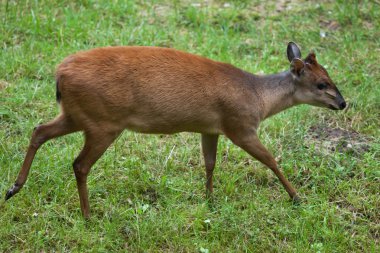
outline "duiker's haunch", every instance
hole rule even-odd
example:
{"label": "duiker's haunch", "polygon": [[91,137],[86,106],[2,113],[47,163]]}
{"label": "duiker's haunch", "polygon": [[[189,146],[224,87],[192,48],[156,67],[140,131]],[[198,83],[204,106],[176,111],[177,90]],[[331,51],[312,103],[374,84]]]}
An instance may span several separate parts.
{"label": "duiker's haunch", "polygon": [[275,173],[292,199],[298,199],[296,191],[280,171],[274,158],[261,143],[257,136],[257,129],[261,121],[270,116],[294,105],[301,104],[309,104],[336,110],[345,108],[346,103],[325,69],[317,62],[315,54],[311,53],[302,61],[300,50],[295,43],[289,42],[287,49],[287,55],[290,62],[290,70],[278,74],[259,76],[251,74],[230,65],[172,49],[152,47],[106,47],[78,53],[68,57],[59,65],[56,73],[57,99],[61,106],[61,114],[52,121],[35,128],[22,168],[14,185],[6,194],[7,200],[20,190],[25,183],[34,157],[39,147],[49,139],[82,130],[85,136],[84,147],[73,164],[79,194],[81,209],[84,216],[89,217],[90,211],[86,181],[89,171],[93,165],[124,129],[145,133],[159,133],[170,134],[180,132],[196,132],[202,134],[202,146],[206,170],[206,190],[209,195],[213,190],[212,179],[217,149],[218,136],[223,134],[235,144],[266,165]]}

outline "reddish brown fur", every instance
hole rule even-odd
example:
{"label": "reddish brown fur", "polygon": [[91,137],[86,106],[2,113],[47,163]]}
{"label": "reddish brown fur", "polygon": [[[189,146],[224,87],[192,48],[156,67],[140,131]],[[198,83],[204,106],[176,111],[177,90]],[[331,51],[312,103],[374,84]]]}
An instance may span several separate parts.
{"label": "reddish brown fur", "polygon": [[[36,151],[47,140],[76,131],[83,131],[85,135],[85,145],[73,165],[77,182],[82,212],[85,217],[89,217],[89,205],[86,181],[90,169],[123,130],[128,129],[144,133],[156,133],[197,132],[202,134],[202,147],[205,160],[207,180],[206,186],[208,195],[213,191],[212,175],[215,164],[218,136],[224,134],[236,144],[270,168],[278,177],[291,197],[297,199],[296,191],[281,173],[273,157],[260,142],[256,132],[261,120],[296,104],[307,103],[325,107],[341,108],[344,101],[341,97],[330,95],[339,92],[333,84],[326,71],[320,71],[314,55],[310,55],[303,61],[299,59],[300,53],[296,45],[290,43],[288,47],[288,57],[291,62],[291,71],[265,76],[256,76],[224,63],[214,61],[198,56],[171,49],[151,47],[113,47],[99,48],[75,54],[68,57],[59,65],[56,75],[58,92],[61,99],[61,114],[50,123],[37,127],[33,134],[24,163],[15,184],[7,193],[7,199],[19,191],[25,182]],[[322,80],[331,84],[325,91],[317,90],[314,85]]]}
{"label": "reddish brown fur", "polygon": [[107,124],[107,129],[121,130],[125,128],[144,133],[170,133],[186,131],[222,134],[223,122],[229,121],[226,114],[220,112],[227,110],[233,112],[241,109],[233,100],[240,99],[245,99],[244,86],[235,86],[229,85],[239,79],[244,80],[246,73],[230,65],[213,61],[205,58],[170,49],[147,47],[108,47],[79,53],[69,57],[58,67],[57,76],[62,97],[62,108],[65,114],[81,124],[83,129],[92,129],[92,119],[103,126]]}

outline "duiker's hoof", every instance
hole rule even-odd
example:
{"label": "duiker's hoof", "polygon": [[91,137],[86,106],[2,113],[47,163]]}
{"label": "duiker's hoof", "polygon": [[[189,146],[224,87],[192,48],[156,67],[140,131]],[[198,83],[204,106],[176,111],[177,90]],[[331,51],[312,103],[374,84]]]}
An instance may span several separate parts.
{"label": "duiker's hoof", "polygon": [[5,200],[7,200],[13,196],[14,194],[12,190],[8,190],[5,197]]}
{"label": "duiker's hoof", "polygon": [[21,187],[19,185],[15,184],[7,191],[5,198],[5,200],[7,200],[17,193],[20,189]]}
{"label": "duiker's hoof", "polygon": [[298,195],[294,195],[296,196],[293,196],[292,200],[293,204],[298,205],[300,205],[302,202],[302,198]]}

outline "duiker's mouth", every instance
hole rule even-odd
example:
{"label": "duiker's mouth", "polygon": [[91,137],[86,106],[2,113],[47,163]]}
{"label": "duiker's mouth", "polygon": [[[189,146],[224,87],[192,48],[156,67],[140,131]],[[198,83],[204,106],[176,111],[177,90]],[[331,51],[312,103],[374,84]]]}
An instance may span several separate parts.
{"label": "duiker's mouth", "polygon": [[338,105],[329,104],[329,108],[333,110],[344,110],[342,109],[346,108],[346,102],[344,101],[340,103],[338,107]]}
{"label": "duiker's mouth", "polygon": [[328,108],[334,110],[338,110],[340,109],[331,104],[330,103]]}

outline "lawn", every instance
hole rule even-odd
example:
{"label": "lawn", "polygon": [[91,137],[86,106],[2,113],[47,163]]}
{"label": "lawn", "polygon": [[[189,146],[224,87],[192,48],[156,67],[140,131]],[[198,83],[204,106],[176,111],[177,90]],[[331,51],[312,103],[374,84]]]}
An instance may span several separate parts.
{"label": "lawn", "polygon": [[289,109],[263,122],[259,133],[262,141],[278,160],[282,170],[304,199],[300,205],[294,205],[273,173],[224,137],[220,138],[214,181],[215,190],[212,200],[207,200],[205,194],[205,173],[200,148],[200,135],[191,133],[168,135],[145,135],[125,131],[91,170],[88,181],[92,216],[89,221],[82,219],[72,163],[84,144],[80,132],[53,140],[42,146],[35,158],[27,183],[17,196],[0,205],[0,252],[294,252],[379,252],[380,236],[380,64],[380,1],[241,1],[95,1],[1,0],[0,5],[0,193],[1,200],[14,181],[22,164],[33,128],[54,118],[59,113],[55,98],[54,70],[65,56],[80,50],[109,45],[144,45],[170,47],[229,63],[252,73],[275,73],[289,69],[286,53],[287,42],[296,41],[305,53],[314,50],[320,63],[326,67],[348,103],[348,109],[336,111],[303,105]]}

